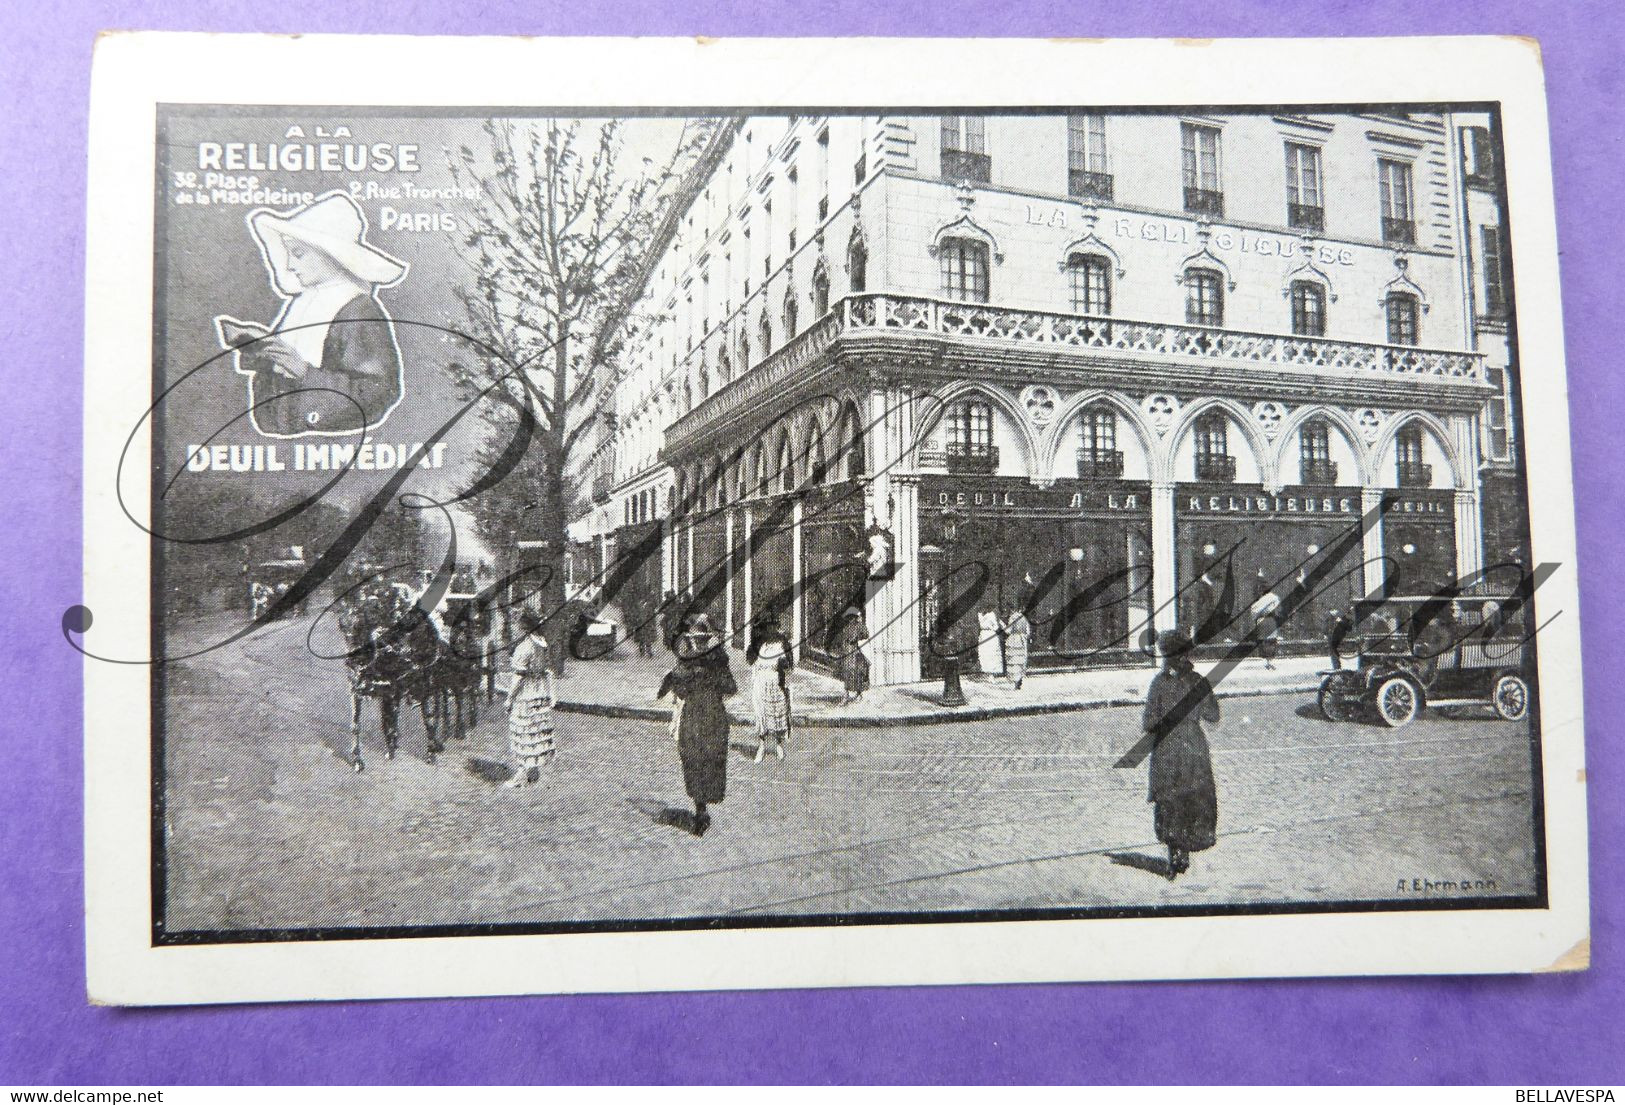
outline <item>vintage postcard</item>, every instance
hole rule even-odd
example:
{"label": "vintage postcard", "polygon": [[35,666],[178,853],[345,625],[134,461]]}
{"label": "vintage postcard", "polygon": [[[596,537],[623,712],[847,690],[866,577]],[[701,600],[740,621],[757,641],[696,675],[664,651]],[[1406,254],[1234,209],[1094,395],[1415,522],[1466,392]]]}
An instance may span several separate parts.
{"label": "vintage postcard", "polygon": [[86,596],[63,626],[85,658],[89,998],[127,1004],[584,991],[1580,969],[1588,963],[1584,758],[1567,407],[1543,81],[1536,47],[1518,39],[1182,42],[278,38],[125,34],[98,43],[92,109],[85,422]]}

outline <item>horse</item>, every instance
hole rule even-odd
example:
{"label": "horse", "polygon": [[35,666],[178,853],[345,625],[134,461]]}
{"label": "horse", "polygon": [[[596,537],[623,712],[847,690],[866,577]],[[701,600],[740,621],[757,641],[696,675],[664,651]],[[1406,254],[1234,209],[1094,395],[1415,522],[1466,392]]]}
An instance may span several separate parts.
{"label": "horse", "polygon": [[480,627],[473,607],[469,605],[448,611],[448,640],[435,667],[434,678],[442,717],[451,736],[462,740],[470,728],[478,725],[479,694],[481,680],[485,672],[485,654]]}
{"label": "horse", "polygon": [[416,704],[420,709],[427,740],[426,761],[432,764],[445,745],[439,738],[439,721],[445,717],[445,693],[439,683],[438,672],[445,655],[445,645],[431,618],[417,606],[401,604],[396,591],[371,592],[346,605],[339,615],[339,626],[348,646],[346,661],[350,679],[352,748],[350,754],[351,769],[359,774],[365,766],[361,753],[361,717],[364,699],[378,699],[387,760],[393,758],[398,745],[400,704]]}

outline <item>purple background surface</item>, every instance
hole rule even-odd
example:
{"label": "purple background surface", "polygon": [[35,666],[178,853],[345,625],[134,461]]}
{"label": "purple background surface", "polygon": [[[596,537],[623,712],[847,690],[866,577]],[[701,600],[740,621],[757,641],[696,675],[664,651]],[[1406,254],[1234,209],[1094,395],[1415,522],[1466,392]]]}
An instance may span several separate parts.
{"label": "purple background surface", "polygon": [[[0,572],[4,624],[0,804],[0,1083],[603,1082],[1456,1082],[1539,1083],[1625,1080],[1617,937],[1624,898],[1613,842],[1622,835],[1621,748],[1606,720],[1622,711],[1618,534],[1625,488],[1617,483],[1619,384],[1616,314],[1622,252],[1620,103],[1625,18],[1602,3],[1520,0],[1230,2],[1167,0],[1100,11],[1053,1],[843,0],[606,3],[577,10],[556,2],[490,0],[473,6],[417,0],[156,3],[67,0],[48,9],[8,4],[0,40],[0,181],[9,200],[0,264],[10,293],[0,310],[7,397],[0,452],[8,514]],[[1545,977],[939,988],[397,1002],[128,1011],[88,1007],[83,978],[80,664],[58,631],[62,610],[78,601],[84,188],[89,64],[95,33],[112,28],[287,32],[1204,36],[1503,33],[1536,36],[1544,46],[1553,132],[1580,535],[1591,796],[1593,970]]]}

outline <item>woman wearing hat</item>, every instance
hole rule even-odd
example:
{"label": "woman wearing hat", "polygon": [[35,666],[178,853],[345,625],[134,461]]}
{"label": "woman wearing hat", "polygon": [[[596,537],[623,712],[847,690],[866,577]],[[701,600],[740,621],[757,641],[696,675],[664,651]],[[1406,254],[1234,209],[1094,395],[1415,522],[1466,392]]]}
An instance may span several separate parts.
{"label": "woman wearing hat", "polygon": [[1155,804],[1154,822],[1157,839],[1169,849],[1168,876],[1170,881],[1188,869],[1190,853],[1212,847],[1216,841],[1217,799],[1209,749],[1201,722],[1218,723],[1221,713],[1210,682],[1195,671],[1190,661],[1191,641],[1179,630],[1169,630],[1157,635],[1157,650],[1165,665],[1150,685],[1142,721],[1144,730],[1154,741],[1150,759],[1149,801]]}
{"label": "woman wearing hat", "polygon": [[1250,636],[1265,663],[1265,668],[1273,670],[1279,644],[1281,599],[1273,592],[1266,591],[1253,602],[1250,609],[1253,619],[1253,625]]}
{"label": "woman wearing hat", "polygon": [[693,618],[673,643],[678,661],[660,685],[657,699],[672,691],[679,702],[675,721],[678,748],[686,790],[694,804],[693,833],[702,836],[712,821],[706,807],[725,798],[729,719],[723,699],[738,692],[720,639],[703,613]]}
{"label": "woman wearing hat", "polygon": [[838,658],[837,665],[842,678],[844,691],[842,705],[858,700],[869,685],[870,664],[866,651],[869,640],[869,634],[860,611],[852,606],[845,611],[835,653]]}
{"label": "woman wearing hat", "polygon": [[514,649],[512,661],[513,679],[505,696],[509,720],[510,750],[519,763],[518,769],[506,785],[515,789],[529,785],[533,773],[539,782],[541,768],[554,754],[553,706],[555,701],[554,681],[548,659],[548,644],[541,634],[542,616],[533,609],[523,609],[518,616],[518,623],[524,635]]}
{"label": "woman wearing hat", "polygon": [[344,193],[333,193],[284,215],[260,209],[248,221],[284,306],[268,333],[261,327],[222,316],[216,320],[223,345],[240,349],[237,370],[249,377],[250,416],[257,430],[269,436],[290,437],[308,434],[345,434],[380,425],[403,396],[402,364],[392,321],[376,297],[375,289],[397,283],[407,272],[406,264],[365,243],[366,222],[358,206]]}

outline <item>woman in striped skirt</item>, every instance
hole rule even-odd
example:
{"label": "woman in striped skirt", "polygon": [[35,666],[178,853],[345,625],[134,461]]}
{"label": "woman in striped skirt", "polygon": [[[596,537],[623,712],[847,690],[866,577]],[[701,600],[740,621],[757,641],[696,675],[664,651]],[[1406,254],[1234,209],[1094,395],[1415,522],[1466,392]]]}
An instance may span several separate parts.
{"label": "woman in striped skirt", "polygon": [[533,610],[521,612],[518,621],[525,635],[514,649],[512,665],[513,679],[507,691],[506,702],[509,719],[510,750],[519,763],[518,770],[505,785],[514,788],[526,787],[535,775],[539,781],[541,767],[552,758],[555,751],[553,713],[555,692],[547,642],[540,633],[543,618]]}

